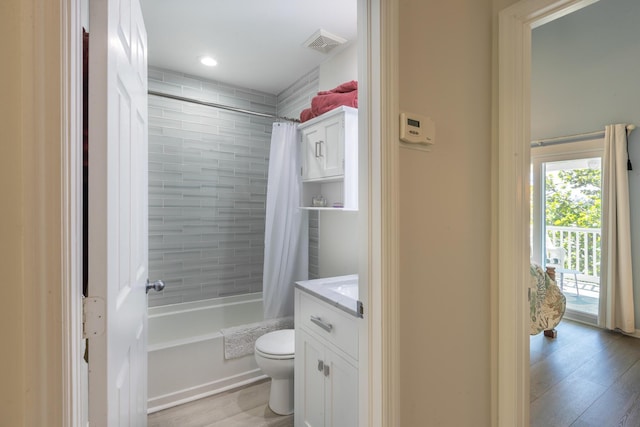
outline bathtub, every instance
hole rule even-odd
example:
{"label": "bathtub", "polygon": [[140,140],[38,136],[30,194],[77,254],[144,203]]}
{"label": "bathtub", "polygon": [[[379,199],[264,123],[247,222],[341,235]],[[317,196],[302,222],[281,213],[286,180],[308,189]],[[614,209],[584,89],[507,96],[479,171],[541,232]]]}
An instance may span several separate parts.
{"label": "bathtub", "polygon": [[224,360],[223,338],[220,329],[263,321],[262,293],[253,293],[244,295],[224,297],[200,301],[148,308],[148,413],[154,412],[224,391],[266,378],[257,366],[253,354],[236,359]]}

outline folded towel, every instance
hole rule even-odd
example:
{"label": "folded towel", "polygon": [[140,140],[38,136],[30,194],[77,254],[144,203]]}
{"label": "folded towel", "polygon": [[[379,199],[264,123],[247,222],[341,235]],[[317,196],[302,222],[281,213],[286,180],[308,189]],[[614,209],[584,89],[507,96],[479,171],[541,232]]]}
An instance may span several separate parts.
{"label": "folded towel", "polygon": [[342,84],[331,90],[318,92],[311,102],[311,107],[302,111],[300,115],[300,121],[304,122],[321,115],[329,111],[344,105],[355,108],[358,108],[358,100],[357,81],[351,81]]}
{"label": "folded towel", "polygon": [[331,90],[327,91],[321,91],[316,94],[320,95],[325,95],[333,93],[345,93],[355,91],[357,91],[358,88],[357,81],[353,80],[348,82],[343,83],[335,88]]}
{"label": "folded towel", "polygon": [[305,122],[315,117],[316,117],[313,113],[311,109],[312,108],[308,108],[303,110],[302,111],[300,114],[300,120],[301,122]]}
{"label": "folded towel", "polygon": [[272,319],[250,324],[221,329],[222,335],[223,333],[225,358],[226,360],[237,358],[254,353],[255,341],[261,336],[272,331],[282,329],[292,329],[294,326],[293,317],[283,317],[285,318]]}

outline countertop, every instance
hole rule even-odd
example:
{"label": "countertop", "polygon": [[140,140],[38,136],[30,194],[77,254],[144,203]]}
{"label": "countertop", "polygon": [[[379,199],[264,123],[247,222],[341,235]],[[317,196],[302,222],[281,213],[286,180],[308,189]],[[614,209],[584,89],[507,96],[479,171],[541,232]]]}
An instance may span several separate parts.
{"label": "countertop", "polygon": [[303,281],[299,281],[295,283],[296,288],[308,293],[356,317],[363,317],[359,314],[358,307],[358,274],[339,276],[327,278],[323,278]]}

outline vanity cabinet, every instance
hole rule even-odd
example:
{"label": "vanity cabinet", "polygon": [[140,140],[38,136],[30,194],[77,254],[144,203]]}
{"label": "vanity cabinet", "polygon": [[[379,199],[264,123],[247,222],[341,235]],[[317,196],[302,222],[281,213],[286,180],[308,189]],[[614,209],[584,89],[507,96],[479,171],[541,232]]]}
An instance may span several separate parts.
{"label": "vanity cabinet", "polygon": [[340,209],[357,210],[357,162],[358,140],[357,109],[349,107],[342,106],[313,119],[299,125],[300,142],[302,193],[302,208],[318,208],[312,204],[312,198],[321,195],[327,202],[326,208],[335,208],[336,204]]}
{"label": "vanity cabinet", "polygon": [[296,324],[295,341],[295,408],[294,423],[295,427],[349,427],[358,425],[358,329],[357,318],[303,291],[296,289],[295,300],[295,320]]}

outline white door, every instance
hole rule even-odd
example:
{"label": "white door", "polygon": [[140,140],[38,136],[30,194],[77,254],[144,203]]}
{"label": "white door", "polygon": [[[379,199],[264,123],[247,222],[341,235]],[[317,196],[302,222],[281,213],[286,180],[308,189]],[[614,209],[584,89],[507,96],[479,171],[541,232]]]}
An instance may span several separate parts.
{"label": "white door", "polygon": [[146,426],[146,379],[147,301],[145,287],[148,272],[147,235],[147,38],[138,0],[90,0],[89,103],[89,296],[85,316],[99,325],[89,336],[89,421],[91,426]]}

